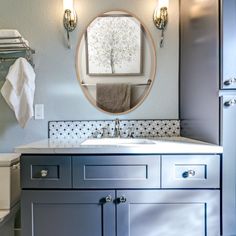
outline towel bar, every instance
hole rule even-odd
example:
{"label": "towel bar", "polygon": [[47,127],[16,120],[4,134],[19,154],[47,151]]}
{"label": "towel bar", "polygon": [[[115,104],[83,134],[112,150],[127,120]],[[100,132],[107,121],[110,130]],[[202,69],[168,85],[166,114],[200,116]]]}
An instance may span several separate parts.
{"label": "towel bar", "polygon": [[[148,80],[147,83],[143,83],[131,84],[131,86],[147,86],[151,85],[152,81],[150,80]],[[81,82],[81,85],[84,86],[96,86],[96,84],[90,84]]]}

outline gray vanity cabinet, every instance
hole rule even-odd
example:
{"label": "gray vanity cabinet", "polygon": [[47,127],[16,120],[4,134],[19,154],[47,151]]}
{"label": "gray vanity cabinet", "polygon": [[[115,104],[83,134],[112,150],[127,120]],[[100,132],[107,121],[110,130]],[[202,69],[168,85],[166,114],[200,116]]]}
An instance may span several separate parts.
{"label": "gray vanity cabinet", "polygon": [[[174,236],[178,235],[205,236],[220,236],[220,188],[219,183],[220,155],[99,155],[55,155],[21,155],[22,195],[21,203],[22,209],[22,236],[29,236],[145,236]],[[56,187],[52,186],[54,182]]]}
{"label": "gray vanity cabinet", "polygon": [[117,211],[117,236],[151,236],[155,235],[166,236],[189,235],[194,236],[220,236],[219,227],[220,222],[219,201],[219,191],[215,190],[210,191],[204,190],[200,191],[188,190],[148,190],[144,191],[140,190],[135,190],[125,191],[117,191],[117,197],[124,200],[118,204]]}
{"label": "gray vanity cabinet", "polygon": [[26,190],[22,192],[22,213],[23,217],[22,222],[22,236],[115,236],[115,206],[112,201],[115,197],[115,191],[60,191],[56,190],[52,191],[44,190]]}

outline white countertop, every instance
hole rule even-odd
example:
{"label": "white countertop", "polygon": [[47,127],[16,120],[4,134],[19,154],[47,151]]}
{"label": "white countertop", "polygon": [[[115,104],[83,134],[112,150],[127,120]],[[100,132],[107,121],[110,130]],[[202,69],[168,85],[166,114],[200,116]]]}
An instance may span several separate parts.
{"label": "white countertop", "polygon": [[214,154],[223,152],[223,147],[187,138],[181,137],[166,137],[164,138],[147,138],[155,142],[155,144],[145,144],[113,145],[80,145],[85,139],[72,139],[70,140],[66,139],[62,140],[58,139],[48,139],[20,146],[15,148],[15,152],[25,154],[90,154]]}
{"label": "white countertop", "polygon": [[0,224],[5,218],[5,217],[9,215],[10,214],[10,210],[0,210]]}
{"label": "white countertop", "polygon": [[14,153],[0,153],[0,167],[6,167],[11,166],[11,165],[16,163],[19,162],[20,156],[20,154]]}

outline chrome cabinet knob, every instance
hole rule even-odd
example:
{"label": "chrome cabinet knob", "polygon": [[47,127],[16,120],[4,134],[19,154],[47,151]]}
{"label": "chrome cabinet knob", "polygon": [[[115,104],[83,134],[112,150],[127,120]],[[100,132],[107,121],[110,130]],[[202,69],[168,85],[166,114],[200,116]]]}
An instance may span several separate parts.
{"label": "chrome cabinet knob", "polygon": [[224,81],[224,85],[229,86],[233,84],[234,83],[236,83],[236,78],[234,78]]}
{"label": "chrome cabinet knob", "polygon": [[41,170],[40,174],[41,172],[41,177],[45,178],[45,176],[46,178],[48,174],[48,170]]}
{"label": "chrome cabinet knob", "polygon": [[113,200],[111,195],[107,195],[107,196],[102,198],[101,200],[100,198],[100,203],[102,204],[111,203]]}
{"label": "chrome cabinet knob", "polygon": [[105,202],[108,203],[112,202],[112,200],[113,200],[111,195],[109,195],[105,197]]}
{"label": "chrome cabinet knob", "polygon": [[125,196],[122,196],[118,198],[118,203],[125,203],[127,199],[126,198]]}
{"label": "chrome cabinet knob", "polygon": [[232,99],[230,100],[225,102],[224,105],[224,106],[229,107],[236,105],[236,99]]}
{"label": "chrome cabinet knob", "polygon": [[184,179],[185,178],[192,177],[196,175],[196,172],[193,170],[187,170],[189,171],[185,171],[182,175]]}

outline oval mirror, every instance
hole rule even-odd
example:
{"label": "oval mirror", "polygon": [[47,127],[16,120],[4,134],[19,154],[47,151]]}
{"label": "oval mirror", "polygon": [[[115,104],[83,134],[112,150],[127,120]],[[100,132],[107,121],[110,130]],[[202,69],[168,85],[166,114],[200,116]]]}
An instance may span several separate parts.
{"label": "oval mirror", "polygon": [[137,18],[126,12],[116,11],[111,11],[97,17],[89,24],[79,43],[77,53],[77,60],[76,65],[78,78],[83,91],[85,95],[94,106],[103,111],[114,114],[120,114],[130,112],[143,102],[145,98],[148,94],[154,81],[156,69],[156,58],[154,45],[150,34],[144,25]]}

